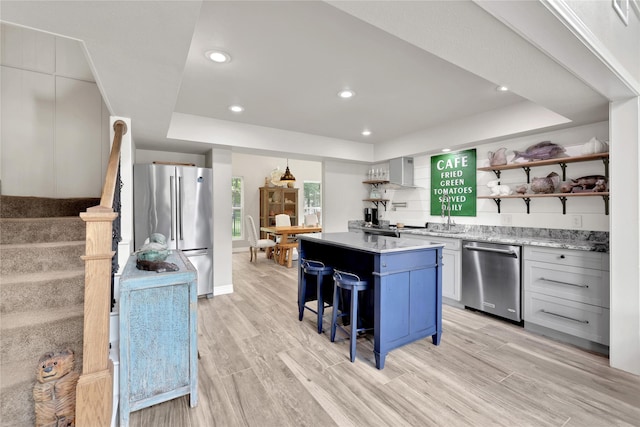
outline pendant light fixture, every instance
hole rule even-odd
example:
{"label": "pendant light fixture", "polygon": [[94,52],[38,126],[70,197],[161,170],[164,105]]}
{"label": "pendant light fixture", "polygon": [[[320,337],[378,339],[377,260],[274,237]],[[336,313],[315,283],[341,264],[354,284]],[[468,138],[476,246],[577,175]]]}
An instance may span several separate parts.
{"label": "pendant light fixture", "polygon": [[290,183],[294,183],[296,180],[294,176],[291,173],[289,169],[288,162],[288,158],[287,160],[287,164],[285,172],[281,177],[280,182],[283,183],[289,184]]}

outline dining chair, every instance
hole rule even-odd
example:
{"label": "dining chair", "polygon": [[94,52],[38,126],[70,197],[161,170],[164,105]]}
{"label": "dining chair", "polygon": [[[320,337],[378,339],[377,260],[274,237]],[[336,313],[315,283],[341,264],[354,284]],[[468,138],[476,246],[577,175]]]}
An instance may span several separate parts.
{"label": "dining chair", "polygon": [[285,214],[277,214],[275,217],[275,225],[278,226],[290,226],[291,224],[291,219],[289,215]]}
{"label": "dining chair", "polygon": [[276,242],[270,239],[259,239],[255,223],[251,215],[246,215],[245,219],[246,227],[247,234],[250,246],[250,262],[254,260],[254,254],[257,263],[257,253],[258,249],[265,249],[267,258],[271,258],[273,250],[276,245]]}
{"label": "dining chair", "polygon": [[304,225],[307,226],[315,226],[319,223],[318,219],[317,214],[313,213],[314,214],[305,214],[304,219]]}
{"label": "dining chair", "polygon": [[[291,217],[286,214],[277,214],[275,217],[275,223],[276,227],[281,226],[291,226]],[[290,253],[289,259],[294,260],[298,260],[298,253],[296,248],[292,248]],[[288,242],[281,242],[284,243],[293,243],[297,241],[297,238],[294,236],[289,236]],[[276,237],[276,241],[279,245],[280,241],[280,237]],[[280,253],[277,247],[276,251],[278,252],[278,257],[280,257]]]}

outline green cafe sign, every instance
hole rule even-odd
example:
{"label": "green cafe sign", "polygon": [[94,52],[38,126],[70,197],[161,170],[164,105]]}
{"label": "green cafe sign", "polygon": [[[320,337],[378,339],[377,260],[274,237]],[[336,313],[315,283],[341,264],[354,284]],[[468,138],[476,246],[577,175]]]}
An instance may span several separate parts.
{"label": "green cafe sign", "polygon": [[472,149],[431,157],[431,191],[430,195],[431,205],[431,215],[440,216],[450,202],[451,216],[476,216],[476,149]]}

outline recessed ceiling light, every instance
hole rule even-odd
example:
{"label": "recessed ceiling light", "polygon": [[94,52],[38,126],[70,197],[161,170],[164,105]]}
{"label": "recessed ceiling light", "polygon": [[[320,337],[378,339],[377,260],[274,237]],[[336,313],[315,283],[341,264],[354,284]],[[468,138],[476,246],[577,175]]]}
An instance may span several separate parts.
{"label": "recessed ceiling light", "polygon": [[501,85],[496,88],[497,91],[501,92],[505,92],[509,91],[509,88],[505,86],[503,86]]}
{"label": "recessed ceiling light", "polygon": [[440,151],[445,152],[449,152],[452,150],[448,148],[444,148]]}
{"label": "recessed ceiling light", "polygon": [[218,50],[210,50],[205,53],[206,57],[212,61],[218,63],[225,63],[230,62],[231,58],[229,54],[225,52]]}
{"label": "recessed ceiling light", "polygon": [[229,110],[235,113],[240,113],[244,111],[244,107],[243,107],[239,105],[231,105],[230,107],[229,105]]}
{"label": "recessed ceiling light", "polygon": [[372,132],[369,130],[364,130],[360,133],[364,136],[370,136]]}
{"label": "recessed ceiling light", "polygon": [[339,92],[338,91],[338,96],[341,98],[346,99],[353,98],[351,97],[355,96],[355,92],[349,89],[346,89]]}

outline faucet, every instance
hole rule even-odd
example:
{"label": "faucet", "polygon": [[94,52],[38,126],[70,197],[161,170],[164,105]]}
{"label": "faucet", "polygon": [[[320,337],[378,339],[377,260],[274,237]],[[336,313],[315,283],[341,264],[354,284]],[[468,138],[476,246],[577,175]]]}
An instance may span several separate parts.
{"label": "faucet", "polygon": [[451,226],[455,226],[455,222],[451,218],[451,198],[448,194],[447,190],[444,190],[442,201],[441,210],[441,217],[444,224],[445,216],[445,210],[447,214],[447,220],[446,224],[448,232],[449,230],[450,232]]}

